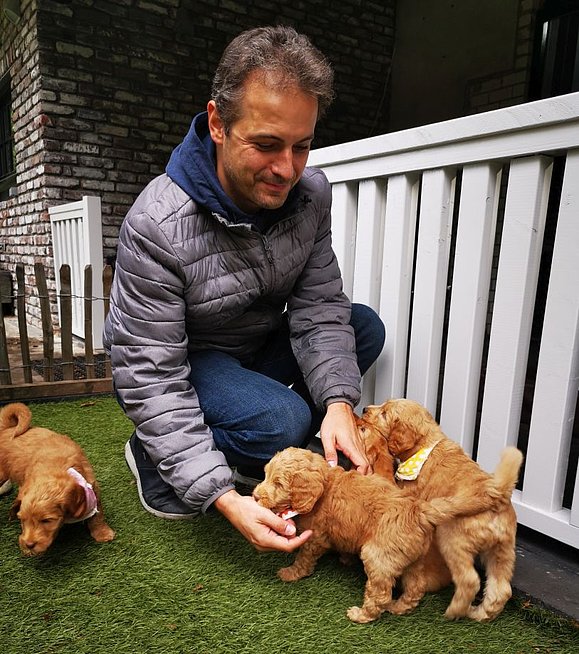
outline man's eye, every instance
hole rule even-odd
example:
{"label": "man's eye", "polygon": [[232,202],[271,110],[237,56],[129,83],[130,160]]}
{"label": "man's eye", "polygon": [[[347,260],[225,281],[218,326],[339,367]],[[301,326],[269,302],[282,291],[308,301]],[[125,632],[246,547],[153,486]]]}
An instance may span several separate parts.
{"label": "man's eye", "polygon": [[255,144],[258,149],[262,151],[269,151],[273,149],[273,145],[271,144],[261,143],[257,143]]}
{"label": "man's eye", "polygon": [[307,152],[310,150],[310,146],[309,144],[307,145],[300,145],[294,146],[294,151],[304,153],[302,152]]}

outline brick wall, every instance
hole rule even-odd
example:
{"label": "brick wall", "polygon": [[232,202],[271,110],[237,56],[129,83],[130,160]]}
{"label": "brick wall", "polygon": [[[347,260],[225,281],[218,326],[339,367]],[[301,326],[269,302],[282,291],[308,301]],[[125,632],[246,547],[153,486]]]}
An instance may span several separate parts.
{"label": "brick wall", "polygon": [[84,195],[101,195],[103,215],[103,241],[105,258],[114,256],[119,225],[138,193],[153,177],[162,172],[173,148],[183,139],[193,115],[206,107],[213,72],[225,45],[241,30],[263,24],[287,23],[308,34],[334,64],[338,100],[318,128],[317,147],[361,138],[385,131],[387,124],[387,100],[385,88],[393,44],[395,1],[347,0],[334,4],[321,0],[296,0],[288,5],[257,0],[44,0],[21,0],[22,18],[18,25],[5,27],[0,54],[2,71],[12,74],[17,168],[17,184],[14,197],[0,205],[0,236],[6,244],[0,255],[0,265],[11,270],[17,261],[24,261],[31,276],[33,261],[42,260],[51,265],[50,229],[47,210],[49,206],[79,199]]}
{"label": "brick wall", "polygon": [[543,4],[542,0],[520,0],[513,54],[512,60],[505,69],[487,77],[471,81],[467,88],[465,100],[465,114],[474,114],[515,105],[527,101],[528,97],[535,25],[535,18],[538,8]]}
{"label": "brick wall", "polygon": [[[13,196],[0,204],[0,267],[12,272],[14,282],[14,264],[21,262],[25,264],[26,282],[29,289],[34,286],[33,268],[36,260],[51,267],[50,229],[46,204],[47,190],[44,186],[42,126],[41,107],[44,95],[41,84],[39,64],[39,51],[36,36],[36,0],[21,0],[21,21],[15,26],[0,12],[0,26],[2,37],[0,48],[0,77],[10,76],[12,101],[17,187]],[[40,313],[38,299],[34,298],[29,308],[32,322],[39,322]]]}

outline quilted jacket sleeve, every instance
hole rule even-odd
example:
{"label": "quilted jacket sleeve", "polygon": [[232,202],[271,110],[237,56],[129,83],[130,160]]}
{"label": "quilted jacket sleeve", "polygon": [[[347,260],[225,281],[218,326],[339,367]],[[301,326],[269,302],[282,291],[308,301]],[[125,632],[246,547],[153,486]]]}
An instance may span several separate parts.
{"label": "quilted jacket sleeve", "polygon": [[105,341],[110,351],[115,388],[129,416],[163,478],[175,488],[177,495],[195,511],[202,512],[222,493],[233,488],[231,471],[223,454],[215,448],[211,432],[205,424],[195,391],[188,382],[187,340],[185,332],[184,280],[179,261],[160,226],[142,209],[143,203],[137,202],[124,221],[120,233],[114,282],[111,297],[111,307],[105,328]]}
{"label": "quilted jacket sleeve", "polygon": [[330,400],[344,400],[355,406],[360,400],[360,376],[355,350],[355,340],[353,330],[349,324],[351,309],[350,301],[343,292],[342,279],[337,260],[331,244],[331,188],[324,174],[316,170],[312,179],[318,191],[312,194],[319,217],[319,224],[312,252],[288,302],[288,309],[293,350],[312,398],[320,410],[324,410]]}

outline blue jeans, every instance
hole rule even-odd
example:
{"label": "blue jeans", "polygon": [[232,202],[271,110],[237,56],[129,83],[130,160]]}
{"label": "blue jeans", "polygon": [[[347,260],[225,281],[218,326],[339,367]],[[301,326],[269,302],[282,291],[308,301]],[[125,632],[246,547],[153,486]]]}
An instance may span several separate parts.
{"label": "blue jeans", "polygon": [[[303,446],[318,432],[323,417],[312,402],[291,349],[287,321],[284,321],[281,328],[269,338],[250,366],[245,367],[236,359],[225,353],[209,350],[189,354],[191,369],[190,380],[197,393],[206,424],[210,427],[217,448],[224,453],[230,465],[260,469],[278,451],[290,446]],[[377,314],[365,305],[353,304],[350,323],[355,333],[358,364],[362,376],[377,358],[383,348],[385,337],[384,325]]]}

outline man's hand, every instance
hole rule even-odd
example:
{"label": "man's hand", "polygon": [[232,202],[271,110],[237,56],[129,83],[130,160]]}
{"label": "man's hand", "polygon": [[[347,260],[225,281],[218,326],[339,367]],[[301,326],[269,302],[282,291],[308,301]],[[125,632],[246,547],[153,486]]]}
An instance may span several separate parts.
{"label": "man's hand", "polygon": [[341,450],[361,474],[370,474],[372,469],[366,456],[364,447],[359,435],[355,422],[353,410],[347,402],[336,402],[328,405],[325,417],[321,425],[320,435],[326,459],[330,465],[337,465],[337,450]]}
{"label": "man's hand", "polygon": [[301,546],[311,535],[313,531],[307,530],[297,537],[295,524],[290,520],[284,520],[268,509],[261,506],[250,496],[243,496],[232,490],[225,493],[214,502],[215,506],[231,523],[257,550],[262,552],[275,551],[291,552]]}

